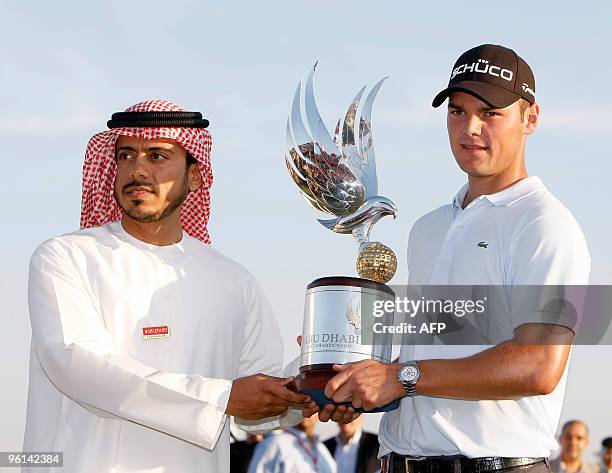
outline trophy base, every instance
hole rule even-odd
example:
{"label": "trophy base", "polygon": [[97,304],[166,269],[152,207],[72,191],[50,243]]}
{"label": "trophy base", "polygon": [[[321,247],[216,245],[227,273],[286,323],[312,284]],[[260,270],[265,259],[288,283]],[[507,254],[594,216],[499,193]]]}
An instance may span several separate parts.
{"label": "trophy base", "polygon": [[[325,395],[324,390],[328,381],[339,373],[334,371],[331,364],[328,365],[313,365],[301,368],[299,375],[295,377],[292,383],[289,387],[293,390],[310,396],[313,401],[322,409],[325,405],[332,404],[337,406],[341,405],[352,406],[351,402],[336,403]],[[356,412],[363,413],[368,413],[387,412],[398,408],[400,404],[398,399],[384,406],[368,411],[366,411],[361,408],[355,409]]]}

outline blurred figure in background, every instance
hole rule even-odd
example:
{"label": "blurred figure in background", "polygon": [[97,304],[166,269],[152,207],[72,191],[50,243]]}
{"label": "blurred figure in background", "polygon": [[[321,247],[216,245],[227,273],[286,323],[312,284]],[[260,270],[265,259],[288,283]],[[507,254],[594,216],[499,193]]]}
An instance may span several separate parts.
{"label": "blurred figure in background", "polygon": [[336,473],[336,465],[332,457],[327,449],[315,434],[316,426],[318,422],[317,413],[305,419],[298,425],[280,432],[267,435],[265,439],[257,445],[247,473]]}
{"label": "blurred figure in background", "polygon": [[333,456],[337,466],[337,473],[374,473],[380,469],[380,462],[377,458],[379,447],[378,439],[377,435],[362,431],[362,416],[352,422],[345,424],[338,424],[340,430],[338,435],[323,442]]}
{"label": "blurred figure in background", "polygon": [[561,451],[559,456],[551,461],[551,467],[552,473],[597,473],[597,466],[583,460],[582,454],[588,443],[588,427],[584,422],[577,420],[570,420],[563,425],[559,440]]}
{"label": "blurred figure in background", "polygon": [[230,473],[247,473],[249,465],[254,453],[255,448],[259,442],[261,442],[264,438],[263,434],[246,433],[246,440],[236,440],[230,444]]}
{"label": "blurred figure in background", "polygon": [[602,447],[601,458],[603,463],[600,469],[600,473],[612,473],[612,437],[606,437],[602,442]]}

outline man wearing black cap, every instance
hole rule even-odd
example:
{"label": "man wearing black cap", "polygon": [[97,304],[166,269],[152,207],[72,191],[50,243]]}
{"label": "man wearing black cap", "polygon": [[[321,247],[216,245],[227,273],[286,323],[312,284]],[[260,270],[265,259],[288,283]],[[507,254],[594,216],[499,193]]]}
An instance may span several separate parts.
{"label": "man wearing black cap", "polygon": [[[574,334],[562,311],[516,310],[511,304],[500,330],[506,341],[497,345],[402,345],[399,363],[385,364],[370,360],[336,367],[339,374],[328,383],[325,393],[337,402],[347,401],[369,410],[401,397],[400,408],[383,415],[379,435],[384,472],[458,473],[517,470],[542,473],[549,471],[548,457],[557,447],[555,436],[564,394],[570,345]],[[448,86],[434,98],[433,107],[438,107],[448,98],[447,125],[451,149],[458,165],[467,175],[468,181],[449,203],[423,216],[413,225],[408,242],[409,285],[478,285],[503,286],[511,301],[514,286],[587,285],[591,260],[582,231],[570,212],[549,192],[538,177],[528,176],[524,159],[526,140],[537,128],[539,113],[532,70],[514,51],[501,46],[486,44],[463,53],[452,68]],[[559,337],[553,342],[548,336],[553,333]]]}

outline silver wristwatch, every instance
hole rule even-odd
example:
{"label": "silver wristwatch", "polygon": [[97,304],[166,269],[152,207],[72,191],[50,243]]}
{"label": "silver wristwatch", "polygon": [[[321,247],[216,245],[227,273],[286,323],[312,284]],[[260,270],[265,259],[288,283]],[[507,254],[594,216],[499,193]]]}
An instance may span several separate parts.
{"label": "silver wristwatch", "polygon": [[417,395],[416,389],[416,385],[418,381],[420,375],[420,371],[416,361],[412,360],[405,363],[400,369],[398,373],[398,380],[403,386],[405,390],[407,396],[413,397]]}

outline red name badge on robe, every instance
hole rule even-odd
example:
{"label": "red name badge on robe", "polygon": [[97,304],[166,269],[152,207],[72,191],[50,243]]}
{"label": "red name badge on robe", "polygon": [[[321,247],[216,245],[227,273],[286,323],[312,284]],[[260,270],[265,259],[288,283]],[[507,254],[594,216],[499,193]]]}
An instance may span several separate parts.
{"label": "red name badge on robe", "polygon": [[169,326],[165,326],[143,327],[142,330],[142,337],[146,340],[151,339],[170,338],[170,333]]}

